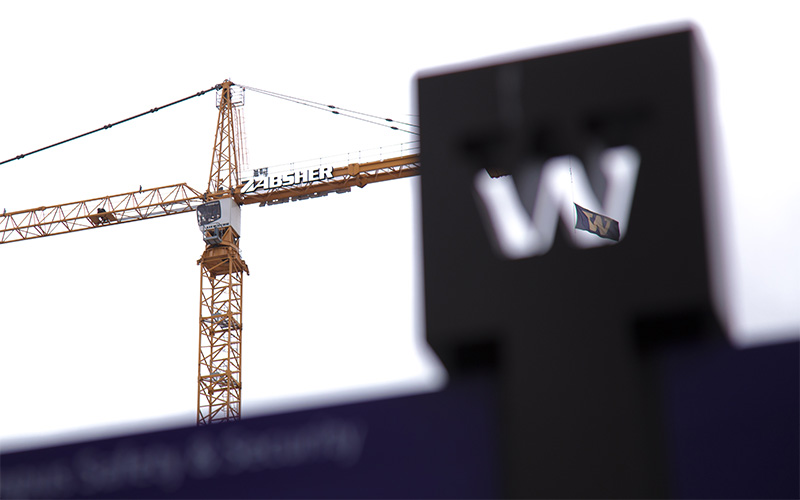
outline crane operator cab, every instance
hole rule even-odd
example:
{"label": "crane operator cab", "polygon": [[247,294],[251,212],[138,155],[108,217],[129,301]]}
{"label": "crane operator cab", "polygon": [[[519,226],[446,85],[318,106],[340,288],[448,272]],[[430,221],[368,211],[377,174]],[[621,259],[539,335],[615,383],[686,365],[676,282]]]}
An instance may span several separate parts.
{"label": "crane operator cab", "polygon": [[224,198],[226,199],[215,200],[202,204],[197,207],[197,219],[199,228],[203,234],[203,238],[206,244],[215,245],[221,243],[224,232],[227,227],[232,227],[238,237],[240,235],[241,215],[240,207],[233,198]]}

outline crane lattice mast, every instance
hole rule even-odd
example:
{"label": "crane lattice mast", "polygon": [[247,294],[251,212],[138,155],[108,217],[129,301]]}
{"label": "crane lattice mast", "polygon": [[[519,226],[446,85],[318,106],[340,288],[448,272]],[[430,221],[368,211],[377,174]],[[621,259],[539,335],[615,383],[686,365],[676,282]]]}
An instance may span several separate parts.
{"label": "crane lattice mast", "polygon": [[239,156],[235,134],[239,103],[232,99],[231,82],[226,80],[219,90],[219,114],[208,187],[205,197],[206,202],[198,207],[197,214],[206,247],[198,263],[201,267],[199,335],[197,425],[240,420],[241,387],[242,305],[243,275],[250,272],[239,250],[240,226],[239,206],[231,196],[239,183]]}

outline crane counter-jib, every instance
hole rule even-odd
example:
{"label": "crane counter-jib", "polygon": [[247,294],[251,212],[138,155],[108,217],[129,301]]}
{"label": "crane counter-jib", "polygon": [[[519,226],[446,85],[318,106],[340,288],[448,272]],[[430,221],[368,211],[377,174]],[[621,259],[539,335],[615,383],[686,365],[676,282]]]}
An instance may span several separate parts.
{"label": "crane counter-jib", "polygon": [[[322,196],[332,192],[347,192],[353,186],[362,187],[371,183],[419,175],[419,155],[413,154],[389,159],[362,163],[354,163],[341,167],[324,167],[284,173],[280,176],[255,177],[240,185],[234,196],[239,203],[246,204],[258,203],[263,205]],[[297,182],[297,178],[305,178],[308,182]],[[319,177],[319,181],[311,180],[315,177]]]}

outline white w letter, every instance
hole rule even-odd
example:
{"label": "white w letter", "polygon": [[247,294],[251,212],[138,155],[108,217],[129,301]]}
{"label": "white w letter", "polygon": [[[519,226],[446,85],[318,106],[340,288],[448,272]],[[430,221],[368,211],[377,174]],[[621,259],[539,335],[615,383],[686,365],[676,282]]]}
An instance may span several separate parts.
{"label": "white w letter", "polygon": [[[542,167],[537,193],[523,193],[533,197],[533,212],[525,210],[513,177],[507,176],[493,179],[483,169],[478,173],[474,182],[479,202],[483,206],[486,222],[496,248],[500,254],[509,259],[520,259],[544,254],[551,248],[555,234],[559,216],[568,228],[574,227],[574,203],[617,220],[620,226],[620,240],[625,237],[640,160],[637,150],[629,145],[608,149],[600,155],[599,164],[607,186],[602,204],[591,187],[583,164],[575,156],[564,156],[549,159]],[[584,248],[614,243],[589,233],[570,230],[573,245]]]}

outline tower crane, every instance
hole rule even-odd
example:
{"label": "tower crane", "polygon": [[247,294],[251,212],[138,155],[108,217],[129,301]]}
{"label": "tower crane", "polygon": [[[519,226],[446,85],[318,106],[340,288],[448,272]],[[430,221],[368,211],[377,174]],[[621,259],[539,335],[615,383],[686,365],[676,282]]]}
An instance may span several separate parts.
{"label": "tower crane", "polygon": [[239,420],[241,416],[242,367],[241,363],[243,278],[250,270],[242,257],[239,245],[241,234],[241,206],[257,203],[262,206],[350,191],[350,187],[419,175],[419,155],[412,154],[368,162],[300,169],[270,175],[268,171],[244,182],[239,178],[244,148],[240,107],[245,103],[232,81],[226,80],[212,88],[217,91],[218,115],[208,185],[203,192],[183,183],[162,186],[61,204],[3,213],[0,217],[0,244],[97,228],[194,211],[206,246],[198,262],[201,274],[197,390],[197,426]]}

